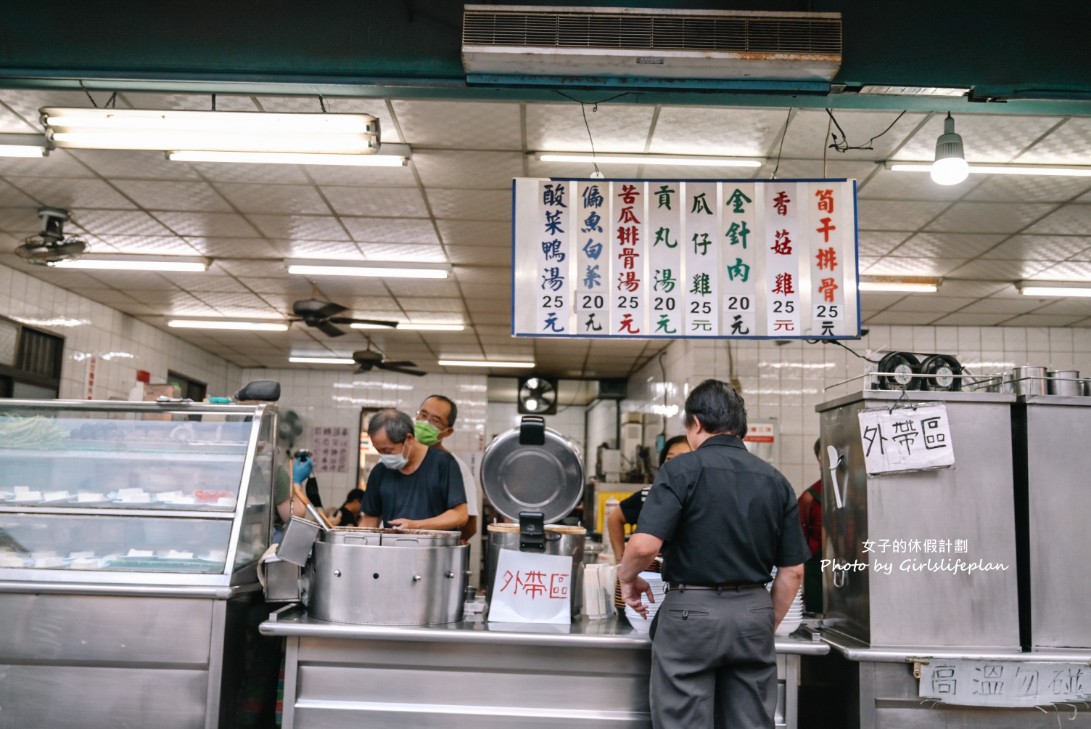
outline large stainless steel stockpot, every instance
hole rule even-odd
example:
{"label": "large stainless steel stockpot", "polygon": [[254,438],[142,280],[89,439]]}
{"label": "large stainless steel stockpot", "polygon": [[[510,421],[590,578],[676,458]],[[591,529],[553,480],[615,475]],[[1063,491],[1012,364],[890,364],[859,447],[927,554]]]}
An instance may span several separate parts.
{"label": "large stainless steel stockpot", "polygon": [[[571,597],[571,612],[573,616],[578,615],[582,606],[584,559],[586,531],[583,527],[556,525],[545,525],[544,554],[570,557],[572,562]],[[521,537],[519,524],[500,523],[488,525],[488,557],[485,583],[489,588],[487,595],[487,602],[490,606],[494,589],[497,566],[502,548],[519,552]]]}
{"label": "large stainless steel stockpot", "polygon": [[469,546],[458,544],[458,533],[417,530],[367,529],[334,529],[323,533],[314,545],[310,568],[310,596],[308,611],[313,618],[342,623],[380,625],[432,625],[456,622],[462,619]]}

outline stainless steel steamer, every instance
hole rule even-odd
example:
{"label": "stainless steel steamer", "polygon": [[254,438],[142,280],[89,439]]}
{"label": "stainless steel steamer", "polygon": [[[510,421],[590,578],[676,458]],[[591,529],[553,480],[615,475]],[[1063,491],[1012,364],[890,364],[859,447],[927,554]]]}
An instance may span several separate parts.
{"label": "stainless steel steamer", "polygon": [[519,522],[521,515],[541,515],[539,526],[544,522],[544,543],[533,549],[527,547],[526,542],[543,540],[527,540],[518,523],[489,524],[485,587],[490,605],[500,549],[539,551],[553,555],[570,555],[572,559],[571,599],[572,615],[578,615],[582,604],[584,545],[587,531],[582,527],[550,524],[566,516],[580,502],[583,492],[583,466],[577,446],[562,434],[546,427],[541,417],[525,416],[520,426],[496,437],[484,453],[481,470],[483,492],[491,505],[509,522]]}
{"label": "stainless steel steamer", "polygon": [[432,625],[456,622],[462,618],[469,546],[458,544],[458,532],[384,529],[336,528],[320,534],[314,545],[308,572],[310,579],[309,614],[314,618],[340,623],[382,625]]}

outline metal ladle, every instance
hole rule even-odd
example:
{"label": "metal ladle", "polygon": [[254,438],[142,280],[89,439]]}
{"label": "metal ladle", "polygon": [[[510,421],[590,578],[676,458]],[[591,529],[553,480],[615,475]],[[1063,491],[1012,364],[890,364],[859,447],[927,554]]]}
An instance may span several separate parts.
{"label": "metal ladle", "polygon": [[830,472],[832,481],[836,505],[838,509],[844,508],[844,502],[838,482],[837,471],[843,461],[843,457],[837,450],[835,446],[831,445],[827,446],[828,464],[828,468]]}

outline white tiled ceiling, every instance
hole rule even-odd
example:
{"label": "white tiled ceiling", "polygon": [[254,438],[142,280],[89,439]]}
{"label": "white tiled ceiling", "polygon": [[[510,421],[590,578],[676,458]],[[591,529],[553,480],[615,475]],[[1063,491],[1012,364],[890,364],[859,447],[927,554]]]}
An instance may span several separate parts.
{"label": "white tiled ceiling", "polygon": [[[411,359],[423,370],[439,372],[439,357],[535,359],[539,372],[568,377],[622,377],[632,372],[665,346],[662,341],[537,340],[511,337],[511,179],[518,176],[588,176],[590,165],[537,162],[533,152],[590,150],[589,131],[597,152],[703,153],[764,158],[753,178],[852,177],[859,181],[860,264],[863,274],[943,276],[939,293],[931,295],[863,294],[864,324],[1090,327],[1091,299],[1047,300],[1018,296],[1012,283],[1025,278],[1091,280],[1091,178],[976,176],[952,189],[933,185],[927,175],[890,173],[882,164],[889,159],[930,160],[944,115],[880,110],[827,111],[608,103],[530,103],[408,99],[326,98],[330,111],[371,113],[381,120],[384,142],[407,143],[414,152],[409,166],[392,169],[168,162],[160,152],[54,151],[45,160],[0,159],[0,262],[161,327],[172,316],[287,318],[295,300],[314,296],[346,305],[354,317],[466,324],[462,333],[358,330],[333,339],[297,321],[286,334],[171,332],[241,365],[284,367],[289,354],[348,354],[371,343],[392,359]],[[955,115],[971,161],[1091,164],[1091,118],[974,113]],[[11,253],[23,238],[37,231],[40,205],[70,209],[69,231],[85,236],[95,251],[203,255],[214,259],[208,273],[171,275],[65,271],[28,266]],[[445,282],[289,278],[284,259],[450,262],[454,275]],[[0,90],[0,132],[39,132],[38,109],[44,106],[87,106],[86,94],[60,90]],[[218,95],[216,109],[276,112],[320,111],[317,97]],[[118,106],[169,109],[210,109],[210,95],[149,93],[119,93]],[[740,178],[740,171],[646,168],[608,169],[610,176]],[[848,151],[831,149],[831,131]]]}

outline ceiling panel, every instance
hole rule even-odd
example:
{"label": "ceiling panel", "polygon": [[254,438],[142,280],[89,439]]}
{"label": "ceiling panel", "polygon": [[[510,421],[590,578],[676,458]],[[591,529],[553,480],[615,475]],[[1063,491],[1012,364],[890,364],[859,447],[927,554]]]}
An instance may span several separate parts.
{"label": "ceiling panel", "polygon": [[[871,274],[944,276],[939,294],[865,294],[860,305],[869,325],[1091,326],[1091,300],[1054,301],[1020,296],[1013,283],[1024,278],[1091,280],[1091,182],[1085,179],[975,175],[961,185],[937,187],[926,174],[895,174],[882,166],[889,159],[931,159],[944,115],[872,110],[836,110],[836,127],[823,109],[794,110],[784,136],[787,109],[630,104],[524,103],[326,97],[331,112],[372,113],[381,119],[384,141],[410,144],[413,160],[399,168],[172,163],[160,152],[58,151],[41,160],[0,159],[0,251],[9,251],[41,227],[35,210],[42,204],[69,206],[74,220],[67,231],[85,237],[97,252],[200,254],[214,259],[208,274],[88,274],[30,266],[6,252],[0,262],[163,327],[169,315],[286,317],[294,301],[313,297],[346,305],[355,317],[465,322],[467,331],[452,334],[368,330],[376,346],[390,356],[411,358],[433,373],[441,350],[472,355],[537,360],[537,371],[571,377],[624,376],[668,343],[664,341],[544,340],[511,337],[511,178],[517,176],[588,177],[595,167],[588,163],[539,163],[531,155],[538,150],[585,151],[613,152],[710,153],[759,157],[764,163],[754,170],[600,165],[615,178],[646,176],[664,179],[745,179],[841,177],[859,180],[860,271]],[[971,160],[1091,163],[1091,119],[994,113],[954,115]],[[239,364],[283,367],[290,350],[348,353],[367,345],[363,330],[335,340],[297,322],[287,334],[170,332]],[[288,276],[285,258],[451,263],[452,278],[441,282]],[[87,106],[84,93],[0,89],[0,130],[34,131],[40,106]],[[217,108],[300,112],[320,109],[318,96],[217,96]],[[210,107],[209,94],[123,93],[118,104],[167,109]],[[828,148],[831,130],[854,148],[843,152]]]}

